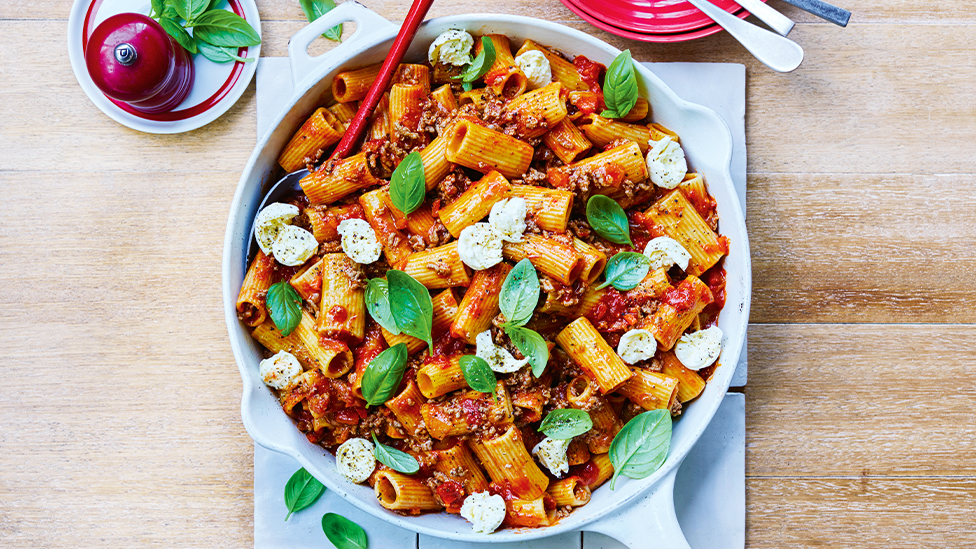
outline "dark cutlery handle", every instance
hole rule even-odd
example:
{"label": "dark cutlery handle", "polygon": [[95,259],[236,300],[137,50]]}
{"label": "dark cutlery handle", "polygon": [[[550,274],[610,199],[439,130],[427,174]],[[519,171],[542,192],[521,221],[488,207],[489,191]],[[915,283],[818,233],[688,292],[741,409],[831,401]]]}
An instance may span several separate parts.
{"label": "dark cutlery handle", "polygon": [[784,1],[817,16],[842,27],[846,27],[851,16],[851,12],[823,1],[821,0],[782,0]]}

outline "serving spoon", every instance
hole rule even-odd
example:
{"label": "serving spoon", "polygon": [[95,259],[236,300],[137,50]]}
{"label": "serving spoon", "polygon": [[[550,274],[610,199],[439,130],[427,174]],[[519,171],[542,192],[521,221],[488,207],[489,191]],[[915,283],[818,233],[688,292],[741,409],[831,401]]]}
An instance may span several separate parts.
{"label": "serving spoon", "polygon": [[[331,161],[346,158],[365,132],[369,119],[390,82],[395,71],[399,65],[432,4],[434,0],[414,0],[414,1],[375,80],[330,158]],[[284,199],[301,189],[299,183],[301,179],[310,173],[306,168],[286,175],[273,185],[265,195],[257,210],[258,214],[264,209],[267,204]],[[251,227],[251,242],[254,243],[257,213]]]}
{"label": "serving spoon", "polygon": [[795,70],[802,62],[804,53],[801,47],[791,40],[741,19],[712,4],[709,0],[687,0],[726,30],[760,61],[774,71],[786,73]]}

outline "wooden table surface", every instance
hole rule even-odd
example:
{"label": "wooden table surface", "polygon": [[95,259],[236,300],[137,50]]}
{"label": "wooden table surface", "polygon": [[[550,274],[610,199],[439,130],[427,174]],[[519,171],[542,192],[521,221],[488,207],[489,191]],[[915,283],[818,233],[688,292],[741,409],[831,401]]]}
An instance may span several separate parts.
{"label": "wooden table surface", "polygon": [[[775,0],[770,3],[798,22],[791,36],[806,49],[806,60],[794,74],[780,75],[765,69],[724,33],[691,43],[652,46],[619,39],[588,26],[556,0],[462,0],[435,4],[431,16],[487,11],[528,15],[564,23],[634,52],[638,60],[739,62],[747,64],[748,205],[754,281],[747,398],[747,545],[751,547],[976,547],[976,114],[976,3],[896,0],[835,0],[855,13],[844,30]],[[4,0],[0,4],[0,344],[2,352],[0,407],[0,547],[248,547],[252,545],[252,444],[239,419],[241,384],[224,325],[220,292],[220,258],[226,217],[236,184],[256,139],[254,83],[232,110],[204,129],[177,136],[154,136],[125,129],[102,114],[84,95],[71,71],[65,44],[70,1]],[[259,0],[267,56],[285,56],[287,39],[304,24],[297,0]],[[391,20],[403,20],[407,2],[363,1]]]}

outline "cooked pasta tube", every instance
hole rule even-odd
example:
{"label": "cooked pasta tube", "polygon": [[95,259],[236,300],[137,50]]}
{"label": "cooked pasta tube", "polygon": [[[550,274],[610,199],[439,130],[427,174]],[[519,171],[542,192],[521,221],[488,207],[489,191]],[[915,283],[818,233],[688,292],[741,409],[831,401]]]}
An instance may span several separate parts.
{"label": "cooked pasta tube", "polygon": [[544,142],[563,163],[570,164],[577,158],[592,148],[592,143],[568,118],[564,118],[542,136]]}
{"label": "cooked pasta tube", "polygon": [[496,170],[506,177],[518,177],[526,172],[534,154],[532,146],[515,138],[464,119],[460,119],[443,134],[447,139],[446,156],[448,161],[485,173]]}
{"label": "cooked pasta tube", "polygon": [[591,454],[585,442],[575,438],[570,444],[567,450],[567,461],[570,466],[579,465],[589,461]]}
{"label": "cooked pasta tube", "polygon": [[540,497],[533,499],[515,499],[506,502],[507,506],[506,518],[503,523],[508,526],[523,527],[542,527],[551,525],[555,519],[556,506],[553,502],[544,497]]}
{"label": "cooked pasta tube", "polygon": [[570,91],[567,95],[567,101],[569,114],[567,116],[568,119],[575,122],[586,116],[595,112],[602,112],[604,99],[602,93],[591,91]]}
{"label": "cooked pasta tube", "polygon": [[354,103],[338,103],[328,108],[328,109],[340,123],[347,127],[357,113],[357,105]]}
{"label": "cooked pasta tube", "polygon": [[390,127],[389,134],[394,141],[399,141],[401,136],[405,132],[413,133],[417,131],[417,124],[419,123],[422,110],[422,102],[428,93],[421,85],[414,85],[394,84],[390,90],[389,105]]}
{"label": "cooked pasta tube", "polygon": [[335,76],[332,83],[332,93],[335,100],[341,103],[345,103],[360,100],[365,98],[370,88],[380,72],[381,64],[377,64],[351,71],[343,71]]}
{"label": "cooked pasta tube", "polygon": [[574,238],[573,247],[581,257],[583,262],[583,268],[580,274],[580,279],[588,284],[592,284],[598,278],[605,268],[607,260],[607,255],[597,248],[583,241],[578,238]]}
{"label": "cooked pasta tube", "polygon": [[458,106],[458,102],[453,93],[450,84],[444,84],[432,92],[430,96],[449,112],[457,110]]}
{"label": "cooked pasta tube", "polygon": [[588,410],[593,426],[583,438],[590,453],[602,453],[608,451],[614,437],[623,428],[623,424],[606,399],[595,392],[593,386],[588,377],[584,375],[574,378],[567,387],[566,394],[570,407]]}
{"label": "cooked pasta tube", "polygon": [[321,289],[322,277],[322,261],[319,260],[306,269],[298,273],[289,280],[289,284],[294,288],[305,301],[318,301],[319,293]]}
{"label": "cooked pasta tube", "polygon": [[725,245],[702,217],[680,189],[676,189],[658,201],[645,212],[646,216],[667,235],[680,243],[692,255],[686,273],[697,276],[711,268],[728,251]]}
{"label": "cooked pasta tube", "polygon": [[591,497],[591,492],[588,486],[577,476],[571,476],[564,479],[558,480],[551,483],[547,490],[559,507],[566,506],[578,507],[587,504]]}
{"label": "cooked pasta tube", "polygon": [[611,478],[614,472],[614,468],[607,453],[592,455],[590,462],[595,473],[592,480],[587,483],[591,491],[597,488]]}
{"label": "cooked pasta tube", "polygon": [[426,400],[422,394],[418,389],[418,385],[411,379],[407,384],[406,388],[392,399],[388,400],[385,404],[394,414],[406,433],[409,435],[415,435],[422,431],[423,419],[420,411],[423,404]]}
{"label": "cooked pasta tube", "polygon": [[689,276],[675,288],[666,292],[661,298],[662,302],[651,317],[645,323],[645,327],[654,335],[663,350],[670,350],[689,326],[697,319],[697,315],[713,300],[712,292],[703,282],[693,275]]}
{"label": "cooked pasta tube", "polygon": [[686,368],[675,356],[673,351],[668,351],[663,354],[663,368],[662,372],[664,375],[671,376],[678,379],[677,396],[677,400],[683,404],[697,397],[705,388],[706,382],[696,371]]}
{"label": "cooked pasta tube", "polygon": [[488,482],[478,463],[464,442],[459,442],[447,449],[433,450],[437,459],[434,465],[435,469],[453,480],[460,483],[468,494],[486,491],[488,487]]}
{"label": "cooked pasta tube", "polygon": [[359,266],[344,253],[333,253],[322,256],[322,277],[321,304],[319,308],[318,332],[328,337],[347,338],[360,342],[364,337],[366,316],[364,290],[355,282],[350,274],[359,271]]}
{"label": "cooked pasta tube", "polygon": [[307,164],[315,162],[318,158],[318,151],[336,143],[342,138],[345,132],[345,127],[328,109],[318,108],[296,133],[285,147],[278,159],[279,163],[286,172],[292,172],[304,168]]}
{"label": "cooked pasta tube", "polygon": [[658,123],[652,123],[647,125],[650,131],[650,139],[653,141],[659,141],[666,137],[670,137],[675,142],[680,144],[680,137],[675,132]]}
{"label": "cooked pasta tube", "polygon": [[266,293],[271,284],[275,261],[273,257],[269,256],[258,250],[247,272],[240,291],[236,306],[239,318],[249,327],[257,326],[264,322],[267,317],[266,300]]}
{"label": "cooked pasta tube", "polygon": [[567,188],[570,184],[571,174],[576,173],[584,174],[595,183],[595,188],[591,188],[590,192],[594,194],[606,194],[614,191],[619,188],[625,179],[637,183],[642,182],[648,178],[647,166],[639,145],[633,141],[570,165],[547,170],[547,179],[554,186],[558,188]]}
{"label": "cooked pasta tube", "polygon": [[570,285],[578,279],[585,268],[584,261],[579,252],[573,247],[555,240],[535,235],[531,235],[523,238],[522,242],[513,243],[509,242],[503,242],[503,255],[506,259],[515,263],[523,259],[528,258],[536,269],[566,285]]}
{"label": "cooked pasta tube", "polygon": [[313,234],[318,242],[334,241],[340,238],[337,228],[340,222],[347,219],[365,219],[362,208],[356,203],[328,207],[312,206],[305,208],[302,214],[307,220]]}
{"label": "cooked pasta tube", "polygon": [[[511,99],[523,93],[528,85],[528,79],[516,64],[512,54],[507,36],[499,34],[486,35],[491,40],[495,50],[495,59],[493,64],[484,76],[484,81],[487,87],[492,89],[495,94],[507,99]],[[475,41],[474,54],[476,57],[482,50],[481,40]]]}
{"label": "cooked pasta tube", "polygon": [[386,203],[388,192],[384,189],[378,189],[362,194],[359,198],[359,202],[363,209],[365,217],[376,232],[378,239],[382,245],[385,257],[390,265],[396,265],[405,258],[413,253],[413,249],[405,235],[399,230],[391,210]]}
{"label": "cooked pasta tube", "polygon": [[439,356],[426,358],[423,364],[417,371],[417,385],[424,396],[428,398],[434,398],[468,386],[460,366],[460,359],[462,355],[449,356],[451,357]]}
{"label": "cooked pasta tube", "polygon": [[540,137],[566,118],[567,112],[565,101],[562,95],[563,87],[559,82],[553,82],[541,88],[520,95],[506,105],[505,110],[513,115],[520,137],[527,138]]}
{"label": "cooked pasta tube", "polygon": [[614,351],[592,324],[589,319],[582,317],[572,322],[556,336],[556,343],[593,379],[599,384],[601,391],[605,394],[612,392],[618,388],[633,375],[624,362]]}
{"label": "cooked pasta tube", "polygon": [[716,206],[715,200],[708,193],[703,177],[697,173],[691,172],[686,174],[684,180],[679,184],[678,188],[695,207],[699,214],[708,221],[707,216],[711,215],[715,210]]}
{"label": "cooked pasta tube", "polygon": [[451,327],[451,333],[453,337],[463,340],[471,344],[475,344],[477,335],[489,328],[493,319],[500,311],[498,304],[500,291],[505,279],[512,268],[509,264],[503,262],[488,269],[476,271],[473,276],[470,284],[463,297]]}
{"label": "cooked pasta tube", "polygon": [[[450,289],[446,289],[432,298],[433,309],[432,328],[432,333],[435,338],[449,330],[458,311],[458,302]],[[402,342],[407,346],[408,354],[412,355],[426,347],[426,342],[414,337],[402,333],[395,335],[385,329],[381,329],[383,336],[389,347]]]}
{"label": "cooked pasta tube", "polygon": [[574,198],[573,193],[569,191],[528,185],[513,185],[510,192],[511,196],[523,198],[526,202],[527,210],[535,216],[536,225],[542,229],[555,232],[565,232],[572,209]]}
{"label": "cooked pasta tube", "polygon": [[459,95],[458,101],[460,106],[463,106],[467,104],[472,104],[479,108],[484,106],[487,100],[488,92],[487,88],[477,88],[479,89],[474,89],[463,92]]}
{"label": "cooked pasta tube", "polygon": [[647,410],[662,409],[670,409],[676,399],[679,382],[678,378],[640,368],[633,368],[634,376],[626,382],[618,389],[619,393],[627,397],[631,401]]}
{"label": "cooked pasta tube", "polygon": [[305,369],[314,369],[329,377],[339,377],[349,371],[353,364],[353,356],[346,345],[330,340],[320,340],[315,329],[315,321],[309,313],[303,310],[301,322],[289,336],[284,336],[275,326],[272,320],[268,319],[252,331],[252,336],[266,348],[274,353],[281,351],[287,351],[296,357]]}
{"label": "cooked pasta tube", "polygon": [[429,487],[421,481],[412,477],[388,469],[384,469],[374,474],[374,490],[379,503],[386,509],[409,514],[418,514],[423,511],[439,510],[443,507],[438,503]]}
{"label": "cooked pasta tube", "polygon": [[390,120],[389,109],[389,93],[384,93],[372,115],[369,128],[368,140],[375,140],[389,137]]}
{"label": "cooked pasta tube", "polygon": [[[426,190],[430,191],[454,169],[454,164],[447,159],[446,155],[448,144],[447,138],[442,134],[435,138],[425,147],[419,152],[424,169],[425,185]],[[445,130],[445,133],[450,130]]]}
{"label": "cooked pasta tube", "polygon": [[451,203],[444,206],[438,211],[438,216],[447,229],[457,239],[463,229],[481,220],[489,214],[494,204],[506,197],[513,187],[504,176],[497,171],[491,171],[469,187]]}
{"label": "cooked pasta tube", "polygon": [[424,95],[430,94],[430,70],[427,65],[419,64],[400,64],[391,81],[395,84],[399,84],[420,86],[424,91]]}
{"label": "cooked pasta tube", "polygon": [[635,104],[629,113],[620,119],[626,122],[637,122],[646,119],[650,111],[650,104],[644,97],[638,97]]}
{"label": "cooked pasta tube", "polygon": [[513,407],[517,407],[522,409],[521,420],[531,422],[541,421],[543,408],[546,400],[542,387],[537,387],[532,389],[517,389],[513,391],[511,395]]}
{"label": "cooked pasta tube", "polygon": [[469,445],[485,468],[493,482],[500,484],[510,483],[512,490],[519,498],[534,499],[542,496],[549,484],[549,479],[538,467],[524,445],[521,432],[512,424],[503,434],[489,440],[484,440],[474,437],[468,440]]}
{"label": "cooked pasta tube", "polygon": [[458,436],[471,433],[480,428],[489,425],[501,426],[511,424],[513,419],[511,402],[505,384],[500,380],[496,385],[497,399],[493,398],[491,394],[472,391],[462,393],[440,402],[428,402],[421,406],[421,410],[427,430],[432,437],[439,440],[452,436]]}
{"label": "cooked pasta tube", "polygon": [[457,250],[458,244],[456,240],[448,244],[419,252],[415,252],[408,256],[398,265],[399,269],[410,275],[428,289],[436,289],[471,285],[472,279],[467,266],[463,264]]}
{"label": "cooked pasta tube", "polygon": [[549,62],[553,80],[560,82],[566,89],[583,91],[589,90],[589,86],[582,80],[579,73],[573,63],[554,53],[547,48],[531,40],[526,40],[516,54],[520,55],[528,51],[539,51],[546,57]]}
{"label": "cooked pasta tube", "polygon": [[582,116],[579,128],[594,145],[601,148],[616,140],[624,139],[636,142],[645,155],[649,149],[650,129],[646,126],[638,125],[605,118],[595,114]]}
{"label": "cooked pasta tube", "polygon": [[627,292],[627,296],[636,299],[645,301],[651,299],[657,299],[672,287],[669,280],[666,267],[651,271],[633,289]]}
{"label": "cooked pasta tube", "polygon": [[300,185],[312,204],[330,204],[356,191],[379,184],[380,180],[374,177],[367,166],[365,153],[360,153],[340,161],[330,170],[326,169],[327,163],[300,180]]}
{"label": "cooked pasta tube", "polygon": [[380,326],[375,323],[370,323],[367,328],[363,341],[356,347],[354,355],[355,359],[354,372],[349,375],[349,379],[352,392],[359,398],[365,400],[362,393],[361,387],[362,377],[368,364],[381,352],[387,348],[383,336]]}

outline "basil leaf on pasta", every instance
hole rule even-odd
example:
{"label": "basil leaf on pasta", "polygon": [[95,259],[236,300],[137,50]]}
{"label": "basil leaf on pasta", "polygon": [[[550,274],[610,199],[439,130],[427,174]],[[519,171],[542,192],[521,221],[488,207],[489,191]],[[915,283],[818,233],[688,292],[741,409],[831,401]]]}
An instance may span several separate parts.
{"label": "basil leaf on pasta", "polygon": [[495,62],[496,54],[493,43],[490,38],[486,36],[481,37],[482,50],[457,78],[459,78],[466,83],[471,83],[484,76]]}
{"label": "basil leaf on pasta", "polygon": [[669,450],[672,432],[672,422],[669,410],[659,409],[645,412],[631,419],[614,437],[609,450],[609,457],[614,468],[614,472],[611,484],[612,491],[619,474],[635,479],[646,478],[656,471],[665,461]]}
{"label": "basil leaf on pasta", "polygon": [[499,294],[499,307],[509,325],[521,326],[530,320],[538,303],[540,295],[540,282],[535,268],[529,259],[522,259],[509,273],[504,281]]}
{"label": "basil leaf on pasta", "polygon": [[322,528],[327,538],[337,549],[368,549],[368,539],[365,530],[357,524],[342,516],[334,513],[326,513],[322,518]]}
{"label": "basil leaf on pasta", "polygon": [[569,439],[583,434],[591,430],[593,426],[589,413],[583,410],[573,409],[556,409],[549,413],[539,426],[538,430],[549,438],[558,439]]}
{"label": "basil leaf on pasta", "polygon": [[460,358],[459,363],[464,378],[470,388],[483,393],[489,393],[495,396],[497,380],[494,372],[486,361],[480,357],[473,355],[465,355]]}
{"label": "basil leaf on pasta", "polygon": [[404,272],[390,269],[387,273],[387,277],[391,310],[397,326],[402,333],[412,336],[427,342],[432,349],[432,330],[433,304],[428,290],[421,284]]}
{"label": "basil leaf on pasta", "polygon": [[605,102],[607,109],[600,115],[607,118],[620,118],[626,116],[633,108],[636,103],[638,95],[638,88],[630,51],[626,50],[618,55],[607,69],[603,89]]}
{"label": "basil leaf on pasta", "polygon": [[633,245],[630,237],[628,217],[622,207],[614,200],[604,195],[594,195],[588,201],[586,207],[586,214],[587,220],[591,227],[598,235],[612,243]]}
{"label": "basil leaf on pasta", "polygon": [[404,214],[409,214],[413,212],[424,202],[426,190],[424,169],[420,153],[415,151],[410,153],[402,160],[393,173],[389,189],[390,198],[394,206]]}
{"label": "basil leaf on pasta", "polygon": [[[333,0],[299,0],[299,3],[309,22],[312,22],[337,6]],[[323,32],[323,37],[334,41],[340,41],[343,27],[341,23]]]}
{"label": "basil leaf on pasta", "polygon": [[597,291],[610,285],[618,290],[625,291],[633,289],[647,276],[650,266],[649,258],[642,253],[630,252],[621,252],[610,258],[605,269],[605,281],[596,287]]}
{"label": "basil leaf on pasta", "polygon": [[419,471],[419,463],[414,457],[393,447],[382,444],[377,438],[375,433],[371,433],[374,443],[374,455],[377,460],[394,470],[406,474],[413,474]]}
{"label": "basil leaf on pasta", "polygon": [[361,391],[368,405],[381,405],[394,396],[402,380],[408,356],[406,345],[401,342],[379,353],[364,370],[361,386]]}
{"label": "basil leaf on pasta", "polygon": [[368,281],[365,293],[365,300],[367,309],[374,320],[383,328],[395,335],[401,334],[396,324],[391,308],[388,289],[388,283],[385,279],[379,278],[375,278]]}
{"label": "basil leaf on pasta", "polygon": [[516,347],[529,362],[532,367],[532,372],[535,377],[541,376],[545,369],[549,358],[549,353],[548,346],[544,339],[536,332],[530,329],[518,326],[506,326],[504,329]]}
{"label": "basil leaf on pasta", "polygon": [[303,468],[301,468],[293,474],[286,484],[284,491],[284,498],[286,506],[289,512],[285,519],[287,521],[292,513],[303,510],[314,504],[325,491],[325,486]]}
{"label": "basil leaf on pasta", "polygon": [[300,322],[302,317],[301,306],[301,298],[297,291],[288,283],[283,281],[272,285],[268,290],[266,296],[266,304],[272,320],[278,330],[285,336],[290,335]]}
{"label": "basil leaf on pasta", "polygon": [[242,47],[260,45],[261,38],[249,23],[239,16],[229,11],[218,9],[205,12],[193,22],[194,36],[215,46]]}
{"label": "basil leaf on pasta", "polygon": [[184,48],[190,53],[194,54],[198,52],[197,44],[194,40],[179,23],[171,19],[165,18],[161,18],[159,21],[160,26]]}

